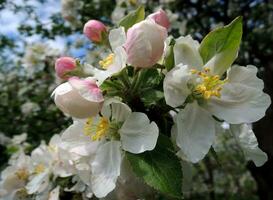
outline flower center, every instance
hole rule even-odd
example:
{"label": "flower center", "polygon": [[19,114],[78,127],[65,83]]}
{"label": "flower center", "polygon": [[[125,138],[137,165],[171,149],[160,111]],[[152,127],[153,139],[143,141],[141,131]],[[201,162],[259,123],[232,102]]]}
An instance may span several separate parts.
{"label": "flower center", "polygon": [[90,136],[91,140],[96,141],[101,139],[107,135],[109,128],[109,123],[108,119],[104,117],[100,117],[97,123],[95,123],[93,118],[88,118],[84,126],[84,133],[86,136]]}
{"label": "flower center", "polygon": [[112,53],[110,54],[104,59],[100,61],[99,60],[99,65],[104,69],[108,69],[108,68],[112,63],[113,65],[114,58],[114,54]]}
{"label": "flower center", "polygon": [[15,173],[18,178],[18,179],[23,180],[27,180],[29,175],[28,171],[25,169],[19,169],[19,171],[18,169],[16,173]]}
{"label": "flower center", "polygon": [[214,96],[219,98],[221,97],[221,93],[222,87],[227,81],[227,79],[223,80],[220,80],[220,78],[218,75],[214,75],[210,74],[210,69],[205,67],[203,71],[200,71],[193,69],[191,71],[192,74],[196,74],[200,79],[201,77],[201,82],[194,87],[193,91],[193,95],[198,98],[210,99],[210,98]]}
{"label": "flower center", "polygon": [[43,173],[45,170],[45,166],[43,164],[39,164],[35,166],[34,173],[37,174]]}

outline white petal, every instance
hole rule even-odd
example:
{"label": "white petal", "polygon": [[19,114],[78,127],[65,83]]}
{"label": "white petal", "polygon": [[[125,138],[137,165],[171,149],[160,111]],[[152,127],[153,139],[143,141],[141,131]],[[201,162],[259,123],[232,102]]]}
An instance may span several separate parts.
{"label": "white petal", "polygon": [[164,93],[165,99],[167,104],[173,107],[177,107],[183,104],[185,101],[187,97],[191,92],[189,88],[188,87],[188,81],[191,79],[192,75],[190,72],[188,67],[184,65],[180,65],[174,68],[166,74],[163,84]]}
{"label": "white petal", "polygon": [[124,28],[125,27],[120,27],[115,29],[114,29],[110,31],[109,35],[109,39],[112,50],[116,50],[115,49],[122,46],[126,41],[126,34]]}
{"label": "white petal", "polygon": [[242,66],[234,65],[228,72],[228,78],[229,82],[236,83],[238,83],[249,86],[250,87],[258,89],[263,90],[264,86],[263,80],[258,78],[257,77],[256,75],[258,70],[257,67],[256,67],[252,65],[247,65],[246,67]]}
{"label": "white petal", "polygon": [[157,140],[159,132],[159,130],[155,122],[150,122],[149,118],[143,113],[137,112],[133,112],[126,120],[119,131],[121,137],[122,147],[125,151],[128,151],[132,153],[141,153],[148,150],[153,150],[156,145]]}
{"label": "white petal", "polygon": [[117,121],[115,122],[124,122],[125,120],[130,114],[132,112],[129,106],[117,99],[111,98],[104,102],[104,104],[101,112],[103,116],[108,118],[113,117],[111,118]]}
{"label": "white petal", "polygon": [[85,63],[84,64],[84,72],[89,75],[89,74],[93,76],[97,79],[97,83],[99,87],[103,82],[105,80],[112,75],[111,74],[110,72],[105,70],[101,70],[89,64]]}
{"label": "white petal", "polygon": [[267,154],[262,151],[258,146],[258,143],[254,133],[250,127],[246,124],[243,124],[239,125],[231,125],[231,127],[230,128],[233,134],[240,145],[247,159],[252,160],[255,164],[258,167],[262,166],[267,160],[268,159]]}
{"label": "white petal", "polygon": [[59,200],[60,186],[58,186],[52,190],[49,195],[48,200]]}
{"label": "white petal", "polygon": [[213,114],[219,118],[223,119],[232,124],[249,123],[254,122],[262,118],[265,114],[266,109],[268,108],[271,102],[270,97],[262,91],[263,85],[262,80],[258,79],[256,75],[257,70],[253,66],[243,67],[236,66],[231,69],[228,74],[228,78],[229,82],[225,84],[221,93],[221,98],[213,97],[208,103],[205,107],[208,110]]}
{"label": "white petal", "polygon": [[96,83],[96,78],[92,77],[88,77],[84,79],[82,79],[75,77],[71,77],[73,78],[70,78],[68,82],[69,82],[72,87],[72,88],[76,89],[79,94],[85,99],[88,101],[95,102],[103,102],[103,97],[102,93],[98,87]]}
{"label": "white petal", "polygon": [[201,69],[203,62],[200,54],[199,53],[198,49],[200,45],[199,44],[195,39],[194,41],[190,35],[189,35],[185,37],[182,36],[176,40],[176,42],[174,46],[174,51],[175,65],[181,64],[190,66],[196,69]]}
{"label": "white petal", "polygon": [[74,121],[74,122],[70,127],[66,129],[62,135],[63,145],[69,152],[81,155],[82,156],[87,156],[95,153],[98,147],[99,143],[100,142],[93,141],[87,136],[83,133],[84,126],[83,122],[78,121]]}
{"label": "white petal", "polygon": [[26,186],[26,188],[28,192],[28,194],[32,194],[36,192],[39,193],[43,192],[47,187],[49,183],[49,173],[50,172],[46,171],[42,173],[34,176],[31,180]]}
{"label": "white petal", "polygon": [[62,95],[67,93],[71,91],[72,89],[71,85],[67,82],[64,83],[60,85],[53,91],[51,96],[55,96],[55,94]]}
{"label": "white petal", "polygon": [[[62,110],[65,113],[74,117],[81,118],[86,118],[91,116],[95,116],[100,110],[103,102],[103,97],[101,92],[95,84],[87,86],[86,83],[90,82],[87,80],[76,80],[76,78],[71,78],[69,83],[64,83],[57,87],[54,93],[54,100],[58,108]],[[87,88],[92,87],[92,90]],[[70,84],[72,82],[73,86]]]}
{"label": "white petal", "polygon": [[111,75],[119,72],[124,68],[126,67],[127,56],[126,52],[123,47],[119,47],[114,50],[114,57],[113,64],[110,65],[107,70]]}
{"label": "white petal", "polygon": [[215,135],[215,131],[214,120],[209,113],[198,106],[196,102],[187,105],[185,109],[179,112],[175,119],[175,123],[172,129],[172,136],[175,140],[177,145],[181,150],[180,155],[183,154],[187,160],[191,161],[191,162],[195,163],[199,161],[204,158],[204,157],[208,152],[210,148],[214,141]]}
{"label": "white petal", "polygon": [[100,198],[104,197],[115,188],[117,179],[120,174],[121,158],[120,142],[118,141],[110,141],[100,146],[95,157],[94,161],[91,162],[92,171],[92,175],[91,180],[92,189],[96,197]]}

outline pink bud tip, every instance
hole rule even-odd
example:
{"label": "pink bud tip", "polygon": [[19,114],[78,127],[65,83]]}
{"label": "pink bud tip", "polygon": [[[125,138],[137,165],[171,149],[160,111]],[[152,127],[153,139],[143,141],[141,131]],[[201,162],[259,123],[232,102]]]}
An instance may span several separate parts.
{"label": "pink bud tip", "polygon": [[102,33],[107,31],[106,28],[106,26],[101,22],[97,20],[89,20],[84,26],[83,33],[84,31],[85,36],[89,38],[92,41],[97,43],[101,42],[103,38],[102,37]]}
{"label": "pink bud tip", "polygon": [[156,23],[166,28],[167,29],[169,28],[170,24],[167,14],[161,9],[160,10],[156,12],[149,15],[148,18],[149,19],[153,20]]}
{"label": "pink bud tip", "polygon": [[67,77],[66,73],[72,71],[76,68],[76,60],[74,58],[68,57],[62,57],[58,59],[57,59],[55,63],[55,69],[57,76],[63,79],[66,79],[70,77]]}

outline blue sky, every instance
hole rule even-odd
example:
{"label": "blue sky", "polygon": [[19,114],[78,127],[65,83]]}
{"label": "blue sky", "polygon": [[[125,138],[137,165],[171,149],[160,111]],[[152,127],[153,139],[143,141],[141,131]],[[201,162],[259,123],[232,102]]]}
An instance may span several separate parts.
{"label": "blue sky", "polygon": [[[65,38],[58,36],[53,40],[46,39],[46,41],[41,39],[40,35],[33,35],[28,37],[24,36],[21,36],[17,29],[22,22],[25,24],[30,25],[34,24],[33,20],[27,16],[25,12],[19,12],[15,14],[10,8],[6,8],[0,12],[0,34],[7,36],[11,39],[15,40],[18,47],[21,48],[23,47],[23,42],[32,43],[36,42],[41,41],[45,42],[52,47],[57,48],[63,51],[65,46],[67,42],[72,42],[80,37],[83,38],[85,37],[83,35],[75,34],[69,36]],[[61,12],[61,0],[46,0],[43,4],[36,0],[28,0],[27,5],[35,6],[35,12],[44,26],[48,26],[49,29],[52,24],[49,18],[52,14]],[[86,48],[79,49],[71,49],[69,53],[71,56],[78,57],[83,57],[86,52]],[[13,0],[13,3],[17,5],[22,5],[26,4],[23,0]]]}
{"label": "blue sky", "polygon": [[[42,39],[37,35],[34,35],[30,37],[27,37],[23,36],[24,38],[23,39],[17,29],[22,22],[25,24],[31,25],[35,22],[32,19],[27,17],[26,13],[22,12],[15,13],[8,8],[6,8],[0,12],[0,34],[2,34],[8,37],[17,41],[18,45],[22,39],[27,42],[29,43],[39,41]],[[61,5],[60,1],[54,0],[48,0],[44,2],[46,3],[41,3],[36,0],[28,0],[27,4],[35,7],[35,11],[37,15],[43,24],[50,27],[51,25],[49,18],[52,14],[57,13],[61,11]],[[61,38],[56,38],[56,40],[54,41],[47,41],[52,45],[58,47],[63,47],[65,43],[65,39]],[[23,5],[24,0],[13,0],[13,3],[17,5]]]}

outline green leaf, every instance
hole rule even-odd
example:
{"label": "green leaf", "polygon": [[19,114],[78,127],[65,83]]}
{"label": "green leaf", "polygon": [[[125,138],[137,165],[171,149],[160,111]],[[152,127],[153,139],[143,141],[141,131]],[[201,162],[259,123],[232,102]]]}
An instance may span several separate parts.
{"label": "green leaf", "polygon": [[162,80],[163,82],[164,77],[163,74],[161,74],[158,70],[154,68],[149,68],[151,69],[142,69],[142,80],[143,84],[141,85],[145,88],[150,87],[155,87],[159,85]]}
{"label": "green leaf", "polygon": [[170,138],[163,134],[159,134],[158,140],[157,141],[157,145],[161,147],[161,148],[165,148],[171,151],[175,151],[172,141],[171,142]]}
{"label": "green leaf", "polygon": [[141,98],[142,101],[146,107],[148,107],[152,105],[156,105],[156,103],[160,100],[164,98],[164,93],[161,91],[153,89],[149,89],[151,90],[146,90],[146,91],[142,93]]}
{"label": "green leaf", "polygon": [[199,51],[205,64],[205,66],[211,68],[212,72],[216,74],[222,75],[231,65],[236,58],[239,48],[242,36],[242,17],[238,17],[232,21],[229,25],[222,27],[216,29],[210,32],[202,41],[200,46]]}
{"label": "green leaf", "polygon": [[121,20],[119,23],[119,26],[123,26],[124,27],[126,31],[132,26],[137,23],[143,20],[144,20],[145,16],[145,10],[143,6],[141,6],[137,8],[137,10],[131,12],[123,18]]}
{"label": "green leaf", "polygon": [[171,39],[170,43],[167,47],[164,59],[164,64],[163,64],[169,72],[172,68],[174,68],[175,63],[174,60],[174,54],[173,49],[175,42],[175,40],[173,39]]}
{"label": "green leaf", "polygon": [[152,151],[145,152],[141,154],[132,154],[127,152],[126,156],[130,163],[135,174],[139,177],[143,179],[145,183],[154,188],[162,193],[171,197],[181,199],[182,197],[182,169],[179,160],[174,153],[167,148],[162,148],[160,144],[160,146],[156,148]]}

